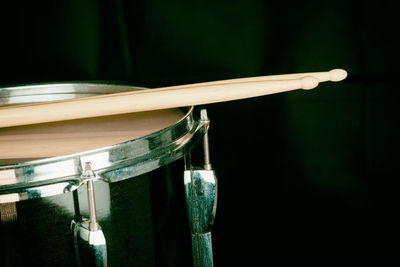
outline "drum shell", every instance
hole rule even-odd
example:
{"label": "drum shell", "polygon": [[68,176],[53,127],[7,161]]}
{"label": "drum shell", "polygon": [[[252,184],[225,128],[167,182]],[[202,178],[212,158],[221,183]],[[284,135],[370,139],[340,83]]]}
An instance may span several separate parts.
{"label": "drum shell", "polygon": [[[190,232],[185,203],[183,183],[183,160],[181,159],[148,173],[116,183],[107,184],[101,181],[95,182],[96,198],[100,225],[107,240],[108,266],[191,266],[192,262]],[[1,240],[0,266],[26,266],[39,264],[43,266],[76,266],[73,234],[70,229],[71,221],[74,216],[73,208],[72,191],[65,194],[16,202],[18,215],[17,221],[0,224]],[[88,217],[86,192],[84,187],[78,189],[82,213],[83,217]]]}

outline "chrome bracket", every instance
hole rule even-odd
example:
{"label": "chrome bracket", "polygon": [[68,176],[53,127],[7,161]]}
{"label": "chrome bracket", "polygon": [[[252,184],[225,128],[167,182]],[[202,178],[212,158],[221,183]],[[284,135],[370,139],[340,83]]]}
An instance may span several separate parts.
{"label": "chrome bracket", "polygon": [[100,179],[92,169],[90,162],[85,163],[85,168],[81,178],[86,183],[87,189],[89,213],[89,219],[82,218],[80,214],[78,196],[76,190],[74,192],[74,199],[75,217],[71,224],[71,228],[74,235],[74,243],[77,262],[77,266],[107,266],[107,256],[106,239],[97,220],[94,187],[94,180]]}
{"label": "chrome bracket", "polygon": [[[184,174],[184,182],[186,202],[187,207],[192,238],[192,242],[193,262],[195,267],[213,266],[212,242],[211,233],[216,213],[217,199],[217,179],[214,170],[212,170],[210,161],[209,152],[208,134],[206,133],[203,138],[204,162],[204,169],[196,169],[186,167]],[[206,110],[201,110],[201,120],[208,121]],[[192,166],[187,162],[186,162],[186,166]],[[188,157],[186,161],[189,161]]]}

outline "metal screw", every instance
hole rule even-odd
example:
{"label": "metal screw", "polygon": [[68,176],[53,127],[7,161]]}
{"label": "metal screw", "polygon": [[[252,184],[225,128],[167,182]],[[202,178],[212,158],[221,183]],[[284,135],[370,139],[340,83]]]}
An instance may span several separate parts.
{"label": "metal screw", "polygon": [[[209,145],[208,134],[208,128],[203,138],[203,142],[204,160],[204,169],[207,170],[211,170],[212,168],[210,161]],[[200,112],[200,117],[201,121],[208,122],[210,121],[208,117],[206,109],[202,109]]]}

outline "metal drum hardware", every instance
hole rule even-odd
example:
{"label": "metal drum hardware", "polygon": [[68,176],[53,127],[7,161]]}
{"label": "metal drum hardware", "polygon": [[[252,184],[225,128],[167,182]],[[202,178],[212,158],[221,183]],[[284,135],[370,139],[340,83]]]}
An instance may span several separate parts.
{"label": "metal drum hardware", "polygon": [[[206,132],[203,137],[204,163],[204,169],[196,169],[192,167],[184,171],[184,180],[185,192],[189,221],[192,234],[192,246],[194,267],[214,266],[213,265],[212,242],[211,233],[216,213],[217,199],[217,179],[214,170],[212,170],[210,161],[208,137],[208,133]],[[202,109],[201,112],[201,120],[209,126],[209,121],[206,110]]]}

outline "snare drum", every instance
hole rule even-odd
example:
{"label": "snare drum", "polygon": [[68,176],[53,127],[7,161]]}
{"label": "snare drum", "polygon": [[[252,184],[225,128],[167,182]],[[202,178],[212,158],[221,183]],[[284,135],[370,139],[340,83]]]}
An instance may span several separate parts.
{"label": "snare drum", "polygon": [[[2,208],[1,264],[26,264],[33,260],[33,264],[70,266],[76,263],[75,258],[71,259],[69,254],[78,252],[78,261],[86,256],[84,250],[78,248],[82,238],[90,239],[95,237],[85,236],[85,230],[92,231],[100,230],[93,224],[107,220],[103,218],[121,217],[112,205],[121,201],[113,192],[112,183],[116,183],[116,188],[126,187],[123,196],[126,206],[132,205],[138,197],[149,198],[140,188],[149,188],[149,183],[142,179],[132,179],[175,161],[190,152],[207,131],[208,122],[194,119],[192,107],[183,109],[171,109],[40,124],[5,128],[0,129],[0,201]],[[25,86],[0,89],[0,106],[25,104],[142,89],[137,87],[97,84],[47,84],[49,85]],[[102,225],[109,247],[119,243],[120,247],[129,246],[125,239],[119,240],[107,237],[112,230],[123,226],[126,222],[120,220]],[[110,265],[121,263],[115,250],[108,250],[108,260]],[[137,211],[125,210],[126,218],[133,218]],[[83,215],[90,216],[90,221],[80,221],[81,210]],[[28,250],[31,245],[37,255],[32,259],[27,258],[33,255]],[[64,221],[66,217],[74,220],[71,226]],[[55,248],[64,252],[57,256],[53,255]],[[68,245],[63,247],[59,241],[62,237]],[[96,198],[90,196],[93,185]],[[143,220],[139,211],[135,220]],[[34,239],[34,244],[20,244]],[[22,200],[29,200],[21,202],[15,210],[15,203]],[[19,240],[14,236],[29,235]],[[42,244],[42,248],[38,251],[36,244]],[[33,215],[40,219],[31,221]],[[130,236],[136,237],[134,233],[125,233]],[[93,207],[95,213],[93,222],[92,213]],[[151,223],[151,217],[144,220]],[[50,226],[40,227],[50,222]],[[96,241],[101,243],[102,236]],[[141,257],[139,248],[137,257]],[[136,233],[139,236],[147,233]],[[70,227],[75,233],[71,234]],[[135,245],[140,248],[141,243]],[[134,183],[129,184],[128,179]],[[87,184],[87,197],[85,184]]]}

